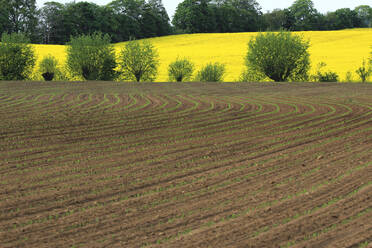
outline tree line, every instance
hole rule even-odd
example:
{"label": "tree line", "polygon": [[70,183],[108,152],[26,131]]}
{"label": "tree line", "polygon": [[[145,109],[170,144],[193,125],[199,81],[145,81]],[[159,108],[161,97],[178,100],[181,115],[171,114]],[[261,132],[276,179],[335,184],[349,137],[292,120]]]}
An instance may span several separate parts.
{"label": "tree line", "polygon": [[344,8],[323,14],[316,10],[314,3],[310,0],[295,0],[293,4],[288,8],[284,9],[276,9],[270,12],[263,13],[259,3],[254,0],[186,0],[179,4],[172,22],[176,30],[181,33],[228,32],[274,31],[283,30],[295,31],[318,30],[333,30],[351,28],[368,27],[372,27],[372,8],[367,5],[363,5],[356,7],[353,11],[349,8]]}
{"label": "tree line", "polygon": [[0,0],[0,34],[5,33],[23,33],[27,35],[33,43],[56,44],[64,44],[70,41],[70,37],[98,32],[109,34],[113,42],[119,42],[133,39],[137,39],[161,36],[171,34],[171,27],[169,17],[163,5],[161,0],[115,0],[106,5],[102,6],[88,2],[72,2],[64,4],[52,1],[44,4],[42,8],[37,9],[35,0]]}
{"label": "tree line", "polygon": [[64,44],[70,41],[71,36],[85,35],[99,32],[110,35],[113,42],[118,42],[173,34],[192,33],[202,33],[245,32],[287,30],[294,31],[317,30],[331,30],[362,27],[372,27],[372,8],[367,5],[361,5],[354,9],[344,8],[324,14],[317,11],[312,0],[297,0],[287,9],[276,9],[270,12],[264,13],[258,2],[254,0],[185,0],[179,4],[171,23],[167,12],[161,0],[115,0],[103,6],[88,2],[72,2],[64,4],[52,1],[44,4],[39,10],[36,6],[36,0],[0,0],[0,33],[24,33],[30,38],[32,43],[57,44]]}

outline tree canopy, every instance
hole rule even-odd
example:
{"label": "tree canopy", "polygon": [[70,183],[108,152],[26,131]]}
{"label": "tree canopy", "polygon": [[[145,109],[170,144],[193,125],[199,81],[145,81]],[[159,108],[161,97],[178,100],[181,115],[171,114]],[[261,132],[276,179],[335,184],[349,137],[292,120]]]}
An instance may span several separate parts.
{"label": "tree canopy", "polygon": [[27,35],[33,43],[58,44],[65,44],[69,41],[71,36],[87,35],[99,32],[110,35],[112,41],[117,42],[182,33],[203,33],[246,32],[288,30],[331,30],[360,27],[372,27],[372,8],[368,5],[362,5],[353,9],[345,8],[323,14],[318,12],[312,0],[295,0],[289,8],[283,9],[276,9],[270,12],[262,13],[259,3],[255,0],[185,0],[178,4],[172,23],[161,0],[113,0],[109,3],[101,6],[87,1],[73,1],[63,4],[56,1],[47,2],[38,10],[36,6],[36,0],[0,0],[0,34],[5,33],[21,32]]}
{"label": "tree canopy", "polygon": [[29,79],[30,76],[36,61],[35,56],[34,50],[29,44],[30,40],[22,33],[17,33],[13,32],[15,33],[9,34],[4,33],[1,37],[0,46],[0,80],[22,80]]}
{"label": "tree canopy", "polygon": [[260,26],[260,17],[262,14],[258,3],[254,0],[217,0],[213,1],[209,0],[186,0],[181,3],[178,6],[172,22],[175,28],[181,32],[192,33],[221,32],[231,32],[254,31],[258,30]]}
{"label": "tree canopy", "polygon": [[267,33],[260,33],[248,43],[248,52],[245,60],[247,69],[255,71],[259,74],[264,75],[277,82],[288,81],[304,81],[308,79],[308,72],[310,68],[310,55],[308,51],[309,47],[309,42],[305,40],[300,36],[287,32],[273,33],[269,32]]}
{"label": "tree canopy", "polygon": [[108,35],[104,35],[101,33],[95,33],[92,35],[83,35],[75,37],[71,37],[71,40],[68,44],[67,53],[67,67],[72,77],[76,77],[80,79],[89,80],[99,80],[110,81],[115,79],[117,75],[115,69],[117,65],[115,58],[115,51]]}
{"label": "tree canopy", "polygon": [[39,10],[36,7],[35,0],[0,0],[0,34],[5,33],[22,32],[28,35],[34,43],[59,44],[64,44],[68,42],[71,36],[84,35],[88,35],[97,32],[105,33],[110,35],[113,42],[125,41],[136,38],[136,39],[167,35],[171,33],[171,27],[169,18],[161,0],[115,0],[106,5],[102,6],[87,1],[79,2],[72,1],[66,4],[62,4],[55,1],[46,2]]}

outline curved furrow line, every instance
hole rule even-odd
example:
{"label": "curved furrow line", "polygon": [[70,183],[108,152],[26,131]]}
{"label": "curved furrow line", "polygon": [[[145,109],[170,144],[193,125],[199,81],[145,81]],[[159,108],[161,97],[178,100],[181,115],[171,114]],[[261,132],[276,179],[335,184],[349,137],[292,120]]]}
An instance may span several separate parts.
{"label": "curved furrow line", "polygon": [[[275,173],[279,173],[285,171],[285,169],[290,167],[277,166],[261,169],[261,167],[259,171],[254,171],[252,166],[243,166],[239,169],[248,169],[248,171],[246,171],[240,170],[236,171],[229,169],[230,171],[234,172],[233,174],[225,173],[222,171],[215,173],[214,172],[211,174],[207,174],[207,176],[200,176],[197,178],[202,178],[210,180],[210,175],[217,176],[221,176],[226,174],[226,177],[221,179],[222,181],[219,182],[214,184],[206,184],[213,188],[217,183],[218,186],[218,184],[222,185],[226,184],[226,180],[230,182],[226,185],[229,185],[234,182],[238,182],[245,181],[244,179],[248,179],[253,177],[259,181],[261,176],[267,179],[266,177],[270,177],[270,175],[275,175]],[[157,195],[157,196],[163,199],[167,199],[166,198],[160,196],[162,195]],[[194,182],[198,182],[201,180],[190,180]],[[146,193],[145,194],[141,194],[139,195],[147,196],[148,194]],[[157,191],[152,192],[157,194]],[[319,175],[323,177],[325,175]],[[146,211],[150,211],[147,209],[146,207]],[[298,166],[301,168],[299,164]],[[238,173],[243,173],[241,174]],[[151,192],[153,191],[148,191]],[[163,192],[166,193],[168,192]]]}
{"label": "curved furrow line", "polygon": [[[67,101],[65,99],[72,98],[68,100],[70,101],[74,100],[73,99],[73,94],[66,94],[62,95],[59,95],[57,98],[55,95],[54,100],[44,106],[48,107],[42,112],[38,109],[33,108],[29,110],[22,109],[22,111],[20,111],[11,116],[9,114],[9,121],[12,121],[12,126],[6,128],[18,129],[15,131],[8,132],[8,136],[11,138],[17,136],[15,137],[20,137],[21,135],[25,135],[24,130],[21,129],[24,128],[26,121],[27,123],[31,121],[32,121],[32,124],[38,124],[34,122],[34,119],[40,118],[40,116],[43,116],[47,114],[45,113],[51,110],[49,109],[54,109],[54,105],[59,105]],[[34,109],[36,113],[30,114]],[[9,135],[12,134],[14,135]]]}
{"label": "curved furrow line", "polygon": [[[24,97],[22,98],[17,99],[16,101],[12,101],[10,104],[6,104],[3,109],[7,110],[7,109],[12,108],[17,108],[18,106],[21,108],[30,103],[30,101],[32,102],[37,100],[39,98],[43,96],[39,94],[37,95],[24,95]],[[13,109],[12,110],[8,110],[8,113],[3,110],[5,114],[13,112],[13,110]],[[15,112],[17,109],[14,110]]]}
{"label": "curved furrow line", "polygon": [[102,224],[102,223],[101,222],[101,224]]}
{"label": "curved furrow line", "polygon": [[[100,111],[106,111],[110,109],[112,110],[112,114],[117,107],[118,106],[120,106],[120,109],[115,112],[117,112],[124,109],[129,109],[134,106],[129,102],[131,102],[130,100],[124,101],[128,104],[121,106],[120,103],[122,102],[122,98],[126,97],[127,95],[123,95],[122,97],[118,97],[121,96],[117,93],[113,93],[115,94],[103,94],[103,96],[102,100],[98,99],[95,100],[97,100],[96,104],[92,103],[88,103],[90,104],[86,106],[80,105],[81,109],[77,108],[75,111],[80,113],[83,114],[98,111],[98,113],[103,113]],[[132,99],[135,104],[139,103],[138,102],[137,99],[133,100],[134,96],[128,95],[128,97]]]}
{"label": "curved furrow line", "polygon": [[25,112],[33,110],[38,108],[40,104],[40,106],[42,106],[49,102],[50,100],[54,98],[54,95],[48,94],[40,94],[35,97],[36,98],[30,99],[28,99],[19,103],[8,107],[9,110],[8,114],[12,113],[21,112]]}
{"label": "curved furrow line", "polygon": [[[37,114],[29,114],[34,112],[30,111],[36,109],[32,108],[30,110],[22,109],[22,111],[15,113],[15,114],[11,120],[14,119],[12,125],[14,125],[13,128],[17,128],[18,130],[17,132],[13,132],[8,134],[9,137],[12,137],[17,136],[19,139],[22,133],[24,135],[22,136],[28,135],[34,126],[35,125],[39,124],[39,122],[40,116],[45,115],[46,112],[48,112],[48,108],[44,112],[40,112],[36,111]],[[57,104],[63,102],[63,106],[69,106],[74,101],[74,97],[76,97],[76,95],[72,94],[66,94],[62,96],[62,100],[58,100],[53,104]],[[58,115],[56,112],[52,118],[53,119],[59,118],[59,116],[63,115],[67,115],[58,111]],[[25,127],[26,122],[30,124],[29,127]],[[16,118],[18,114],[22,118]],[[43,118],[43,124],[46,120],[47,119]],[[27,132],[25,132],[25,128],[27,128]],[[13,134],[14,135],[9,135],[9,134]],[[18,123],[15,122],[17,121]]]}
{"label": "curved furrow line", "polygon": [[[42,117],[42,116],[47,110],[51,105],[56,104],[60,104],[60,103],[57,98],[57,94],[48,94],[46,99],[40,100],[42,99],[38,99],[38,101],[33,103],[34,104],[26,104],[26,107],[22,107],[14,117],[21,116],[23,115],[24,117],[29,118],[35,119],[38,117]],[[33,115],[28,114],[31,112],[34,112]]]}
{"label": "curved furrow line", "polygon": [[[363,203],[368,206],[367,208],[363,207],[358,210],[355,214],[346,216],[344,212],[342,218],[338,220],[339,216],[335,215],[332,217],[338,221],[332,224],[327,222],[322,228],[318,228],[318,230],[310,232],[307,229],[306,233],[298,235],[295,239],[285,242],[280,247],[299,247],[304,246],[305,243],[310,244],[317,247],[324,247],[324,245],[320,245],[321,241],[325,243],[329,246],[333,237],[338,233],[342,233],[346,237],[342,239],[342,243],[336,242],[339,243],[336,247],[341,247],[348,243],[346,247],[359,247],[358,244],[363,243],[366,239],[371,238],[370,234],[372,230],[370,219],[372,218],[372,206],[367,202]],[[358,207],[362,206],[360,201],[354,204]],[[351,230],[357,230],[357,235],[353,232],[350,233]],[[360,235],[363,233],[364,231],[364,235]]]}
{"label": "curved furrow line", "polygon": [[[52,107],[50,108],[46,108],[44,112],[40,112],[41,108],[44,107],[43,103],[41,102],[36,102],[35,101],[34,106],[30,105],[28,101],[23,104],[27,106],[26,107],[22,106],[21,107],[18,112],[19,115],[24,116],[26,115],[27,117],[32,118],[33,116],[27,113],[31,113],[34,111],[38,114],[42,113],[43,114],[51,110],[51,109],[55,109],[53,105],[61,106],[59,105],[65,106],[69,106],[66,102],[66,101],[73,102],[75,94],[71,93],[69,94],[64,94],[59,96],[62,98],[62,103],[59,99],[54,102],[51,103],[49,107]],[[14,116],[13,118],[17,118],[19,116],[15,115]],[[40,108],[37,108],[36,107],[38,104]],[[55,114],[54,112],[53,110],[53,114]]]}
{"label": "curved furrow line", "polygon": [[[148,225],[149,223],[148,221],[147,223],[137,224],[133,223],[134,227],[137,225],[142,225],[140,226]],[[141,213],[137,213],[138,217],[135,217],[136,220],[140,219],[142,215]],[[228,188],[229,193],[230,192],[232,192],[235,190]],[[194,203],[198,202],[199,203],[199,201],[195,200],[191,201],[189,201]],[[154,220],[155,223],[157,223],[160,221],[158,220]],[[164,206],[164,208],[168,208],[171,206]],[[214,200],[217,202],[219,202],[219,200],[217,199]],[[159,210],[154,210],[155,212],[159,212]],[[222,197],[221,195],[221,199],[224,199],[223,195]],[[218,196],[219,196],[219,193],[216,192]],[[204,204],[200,204],[201,205],[207,206]],[[176,208],[169,208],[172,209],[178,209]],[[208,208],[208,210],[211,210],[211,208]],[[143,204],[142,202],[140,205]],[[256,179],[259,180],[259,178]],[[163,199],[165,198],[161,197],[160,198],[164,198]],[[198,207],[195,208],[198,209]],[[148,210],[149,209],[145,210],[148,211]],[[210,187],[209,185],[208,188]],[[166,212],[161,212],[164,213]],[[173,193],[172,195],[174,195]],[[158,198],[159,198],[159,197],[156,197]],[[197,205],[199,204],[197,204],[195,204]],[[174,218],[173,219],[174,221]]]}
{"label": "curved furrow line", "polygon": [[3,98],[0,102],[0,111],[9,107],[10,105],[8,104],[16,104],[20,102],[25,100],[29,95],[25,94],[21,95],[10,95],[5,98]]}
{"label": "curved furrow line", "polygon": [[[270,221],[272,214],[279,215],[283,210],[287,213],[293,213],[293,215],[288,218],[294,220],[302,216],[306,216],[311,213],[315,213],[325,207],[331,206],[337,203],[342,199],[345,199],[350,197],[362,190],[365,190],[371,186],[372,181],[365,184],[360,185],[360,181],[367,178],[364,174],[364,177],[359,177],[359,181],[355,182],[351,179],[349,179],[349,183],[342,188],[336,187],[336,191],[332,193],[333,198],[329,201],[329,187],[323,190],[324,192],[317,191],[319,196],[311,192],[311,200],[313,201],[308,202],[298,197],[292,198],[294,200],[287,200],[279,204],[264,207],[259,210],[251,210],[248,206],[247,210],[242,209],[242,214],[236,212],[235,217],[212,226],[214,228],[203,228],[201,233],[198,233],[198,239],[203,240],[200,242],[192,239],[192,235],[186,236],[181,239],[168,243],[168,245],[187,247],[192,247],[189,245],[200,247],[206,245],[205,241],[210,245],[217,245],[217,243],[221,244],[221,242],[228,246],[230,243],[223,243],[230,239],[227,237],[234,237],[236,241],[241,242],[254,238],[255,231],[248,233],[251,230],[258,230],[259,234],[266,231],[265,225],[274,223],[270,223]],[[281,219],[283,224],[287,223],[287,216],[280,216],[279,219]],[[220,234],[218,239],[213,239],[212,231]],[[201,224],[193,226],[195,229],[199,228]],[[263,221],[264,216],[268,216],[266,222]],[[242,223],[239,225],[234,225],[234,222]],[[254,220],[260,217],[259,222]],[[282,209],[277,211],[276,208]],[[307,198],[307,196],[303,196],[303,198]]]}
{"label": "curved furrow line", "polygon": [[0,94],[0,101],[1,101],[8,98],[10,96],[6,94]]}
{"label": "curved furrow line", "polygon": [[1,101],[0,110],[6,109],[11,107],[15,105],[22,104],[23,102],[31,99],[33,95],[24,94],[22,95],[15,95],[11,98],[9,98],[5,100]]}
{"label": "curved furrow line", "polygon": [[[236,237],[238,242],[245,246],[249,241],[263,247],[267,247],[275,241],[276,244],[283,244],[288,239],[288,235],[280,235],[281,231],[285,229],[290,230],[291,237],[296,237],[299,233],[304,232],[300,229],[306,229],[307,232],[312,232],[316,233],[321,230],[327,225],[334,226],[341,222],[343,217],[352,216],[366,209],[358,209],[358,205],[366,205],[371,196],[371,194],[367,191],[372,187],[363,187],[363,188],[356,193],[352,191],[344,197],[335,195],[335,197],[327,202],[322,203],[321,207],[309,208],[302,213],[297,215],[289,221],[285,219],[282,224],[278,224],[266,231],[264,231],[261,227],[262,231],[256,231],[258,234],[252,237],[242,234],[241,238]],[[337,216],[334,214],[330,214],[330,212],[342,212],[343,216]],[[225,244],[229,246],[229,243]]]}
{"label": "curved furrow line", "polygon": [[[186,119],[191,114],[193,110],[197,110],[199,106],[199,102],[196,101],[192,99],[191,99],[189,95],[187,99],[183,96],[179,96],[179,97],[183,97],[183,102],[188,102],[192,104],[190,108],[186,108],[182,110],[179,110],[177,112],[173,112],[177,109],[171,109],[169,112],[169,109],[165,110],[164,108],[164,114],[160,115],[155,112],[155,113],[151,115],[145,114],[142,116],[147,118],[143,121],[147,122],[151,123],[155,121],[160,122],[165,121],[169,122],[169,114],[173,113],[176,114],[175,119],[170,122],[173,123],[180,122],[180,120],[183,120],[183,125],[187,125],[189,121],[190,120]],[[209,107],[209,108],[197,112],[198,115],[203,115],[212,110],[214,115],[219,114],[219,112],[216,112],[213,106],[213,102],[212,101],[212,105],[208,103]],[[177,100],[178,104],[177,110],[180,106],[181,106],[181,101]],[[128,126],[130,123],[128,120],[126,123]],[[186,104],[182,104],[182,106],[184,105]],[[199,120],[197,121],[201,121],[203,120]]]}
{"label": "curved furrow line", "polygon": [[321,230],[319,236],[318,233],[313,233],[314,239],[309,238],[306,242],[315,247],[340,247],[363,248],[369,248],[372,241],[372,229],[371,218],[372,220],[371,208],[368,208],[353,216],[352,216],[342,221],[347,223],[346,225],[342,223],[339,225],[332,225],[328,227]]}
{"label": "curved furrow line", "polygon": [[[14,104],[16,112],[10,112],[8,107],[3,108],[9,114],[0,125],[3,132],[0,139],[0,238],[9,247],[27,246],[42,247],[52,240],[54,245],[65,247],[73,245],[90,246],[152,247],[227,246],[288,246],[308,244],[323,246],[332,239],[332,245],[344,245],[347,240],[333,236],[342,233],[342,226],[360,230],[361,236],[346,243],[351,247],[369,240],[367,222],[362,216],[369,218],[369,213],[364,211],[370,200],[371,184],[372,106],[365,90],[362,95],[355,91],[350,95],[346,86],[331,87],[300,85],[294,90],[285,91],[286,85],[277,85],[268,91],[261,85],[214,88],[204,83],[200,89],[190,85],[178,85],[167,91],[145,85],[107,89],[92,83],[92,90],[86,90],[82,84],[75,85],[69,90],[62,85],[59,92],[75,92],[65,98],[67,105],[61,102],[61,93],[52,96],[56,89],[26,90],[29,98]],[[331,217],[334,212],[344,214],[337,218]],[[8,100],[16,90],[7,97],[0,94],[1,99]],[[356,234],[351,232],[344,236],[352,239]],[[331,97],[325,92],[334,92],[338,93]]]}
{"label": "curved furrow line", "polygon": [[[237,202],[245,200],[250,196],[256,195],[265,188],[260,188],[254,191],[250,189],[248,194],[243,193],[242,195],[231,194],[231,196],[221,196],[221,200],[215,199],[219,204],[214,204],[209,207],[204,202],[199,204],[208,207],[204,207],[204,211],[210,212],[212,209],[221,207],[230,203],[234,202],[235,206]],[[281,185],[281,187],[286,187],[288,183],[292,182],[294,179],[294,177],[290,177],[291,180],[285,179],[280,179],[273,177],[270,178],[269,174],[267,178],[263,180],[271,182],[271,184],[276,183]],[[166,215],[170,217],[164,217],[165,224],[171,221],[173,222],[178,219],[180,215],[177,211],[174,215],[168,211]],[[300,178],[306,178],[310,175],[315,175],[315,172],[320,171],[319,167],[313,169],[309,169],[309,171],[304,173],[304,176],[300,175],[295,178],[297,180]],[[196,210],[196,212],[200,212],[203,208],[197,205],[194,210],[190,210],[187,212],[191,214],[183,214],[182,217],[190,217],[187,215],[194,214]],[[233,191],[239,192],[238,188],[233,190],[229,188],[229,191],[235,192]],[[274,171],[272,176],[277,176],[275,175],[281,171]],[[156,220],[155,223],[161,222],[163,220]],[[256,175],[254,180],[260,180]],[[268,173],[272,172],[269,168]],[[267,190],[274,190],[272,189],[266,189]],[[311,182],[317,182],[312,180]],[[148,225],[148,219],[146,223]]]}
{"label": "curved furrow line", "polygon": [[[37,130],[36,128],[35,132],[39,131]],[[39,129],[44,129],[42,127]],[[76,127],[79,128],[81,127]],[[54,127],[54,129],[55,129],[55,128]]]}

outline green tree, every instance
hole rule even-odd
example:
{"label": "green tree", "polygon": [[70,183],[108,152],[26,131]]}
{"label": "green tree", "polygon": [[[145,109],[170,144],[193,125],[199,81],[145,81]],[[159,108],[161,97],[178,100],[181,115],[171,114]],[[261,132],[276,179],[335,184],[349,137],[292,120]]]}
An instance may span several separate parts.
{"label": "green tree", "polygon": [[157,51],[152,44],[148,41],[129,41],[125,46],[121,52],[120,57],[120,69],[125,80],[136,81],[138,82],[143,81],[154,81],[156,77],[159,64],[159,56]]}
{"label": "green tree", "polygon": [[367,5],[359,5],[361,6],[357,6],[354,10],[355,11],[358,18],[360,19],[361,23],[361,27],[372,27],[372,7],[371,7]]}
{"label": "green tree", "polygon": [[86,35],[96,32],[100,32],[110,34],[113,42],[118,42],[130,40],[136,38],[144,38],[171,34],[171,28],[168,15],[163,5],[161,0],[115,0],[105,6],[100,6],[96,4],[87,2],[71,2],[64,5],[56,2],[48,2],[41,8],[39,16],[39,35],[44,43],[61,44],[68,42],[71,36]]}
{"label": "green tree", "polygon": [[325,21],[324,22],[325,29],[330,30],[336,30],[350,28],[361,27],[363,26],[362,21],[363,20],[359,17],[357,12],[348,8],[343,8],[337,10],[333,12],[328,12],[324,17]]}
{"label": "green tree", "polygon": [[138,21],[127,15],[127,8],[121,5],[121,1],[116,0],[108,4],[105,8],[103,12],[103,32],[108,33],[112,36],[112,40],[115,42],[126,41],[136,37],[140,37],[140,27]]}
{"label": "green tree", "polygon": [[234,11],[233,16],[233,21],[232,25],[233,29],[231,32],[249,32],[258,31],[261,25],[261,18],[262,14],[260,5],[254,0],[226,0],[226,4],[232,6]]}
{"label": "green tree", "polygon": [[260,75],[265,75],[272,80],[281,82],[290,80],[295,81],[302,81],[308,79],[308,72],[310,68],[310,56],[308,51],[309,45],[309,41],[304,41],[302,37],[288,32],[280,32],[278,33],[260,33],[254,38],[252,38],[248,44],[248,50],[245,62],[248,70],[258,71],[256,72]]}
{"label": "green tree", "polygon": [[261,24],[261,18],[262,14],[260,5],[254,0],[217,0],[209,2],[209,6],[215,14],[216,22],[216,28],[213,32],[245,32],[256,31],[260,28]]}
{"label": "green tree", "polygon": [[129,40],[133,38],[143,38],[166,35],[170,34],[171,30],[171,27],[169,23],[169,17],[163,5],[161,0],[115,0],[107,6],[112,9],[115,14],[115,19],[118,25],[116,27],[117,30],[112,33],[124,33],[126,38],[121,40]]}
{"label": "green tree", "polygon": [[178,59],[170,64],[168,69],[169,79],[171,81],[184,82],[182,81],[190,80],[192,76],[194,67],[193,63],[188,60],[189,59],[183,58],[184,59],[176,58]]}
{"label": "green tree", "polygon": [[8,5],[6,0],[0,0],[0,34],[7,32],[9,32],[11,28],[10,29],[9,11],[9,5]]}
{"label": "green tree", "polygon": [[185,0],[178,5],[174,16],[172,22],[176,29],[181,30],[186,33],[205,33],[212,32],[216,30],[216,19],[213,10],[208,3],[212,0]]}
{"label": "green tree", "polygon": [[282,30],[287,22],[287,16],[284,10],[278,9],[274,9],[273,11],[265,13],[263,16],[264,22],[264,26],[266,30],[275,31]]}
{"label": "green tree", "polygon": [[65,5],[57,2],[46,2],[40,10],[39,13],[39,31],[42,38],[42,42],[46,44],[63,44],[69,40],[70,35],[65,32],[63,21],[63,14],[65,10]]}
{"label": "green tree", "polygon": [[199,70],[195,79],[197,80],[195,81],[206,82],[222,82],[224,77],[225,71],[225,66],[224,64],[216,63],[209,63],[203,67]]}
{"label": "green tree", "polygon": [[104,16],[105,8],[89,2],[71,2],[64,5],[57,2],[46,2],[39,12],[39,32],[43,42],[45,43],[58,44],[64,44],[69,41],[71,36],[86,35],[96,32],[100,32],[103,30],[103,26],[107,23],[106,16]]}
{"label": "green tree", "polygon": [[163,5],[161,0],[149,0],[144,5],[142,9],[142,15],[140,21],[141,30],[143,37],[154,37],[166,35],[170,34],[171,30],[170,21],[169,17]]}
{"label": "green tree", "polygon": [[34,38],[37,24],[37,11],[36,4],[35,0],[0,0],[0,21],[5,23],[0,24],[1,29],[2,28],[1,32],[14,33],[23,33],[30,37]]}
{"label": "green tree", "polygon": [[116,14],[116,18],[119,23],[120,27],[116,27],[124,30],[120,31],[127,34],[126,40],[133,38],[141,38],[141,29],[139,20],[141,15],[141,9],[146,2],[143,0],[113,0],[108,6],[113,9],[114,13]]}
{"label": "green tree", "polygon": [[114,69],[118,66],[115,60],[115,51],[113,46],[110,42],[110,37],[101,33],[95,33],[92,35],[83,35],[75,37],[71,37],[71,41],[68,43],[67,54],[67,68],[71,75],[71,76],[81,78],[85,80],[97,80],[112,81],[117,77],[117,73]]}
{"label": "green tree", "polygon": [[223,33],[228,32],[234,32],[235,30],[234,22],[235,14],[235,8],[229,4],[228,5],[225,1],[223,2],[218,2],[214,4],[213,3],[210,7],[215,16],[216,28],[215,32]]}
{"label": "green tree", "polygon": [[262,15],[260,5],[254,0],[185,0],[178,5],[178,6],[172,22],[176,29],[182,32],[191,33],[222,32],[242,32],[257,31],[261,25],[261,17]]}
{"label": "green tree", "polygon": [[16,33],[8,34],[4,33],[2,36],[0,46],[0,80],[22,80],[29,79],[33,70],[36,61],[34,51],[30,45],[30,41],[24,34],[20,33]]}
{"label": "green tree", "polygon": [[334,13],[336,12],[329,12],[324,16],[325,22],[325,29],[328,30],[336,30],[337,28],[338,16]]}
{"label": "green tree", "polygon": [[356,71],[356,73],[359,77],[363,83],[366,82],[366,81],[371,74],[371,69],[368,65],[364,59],[362,63],[362,64]]}
{"label": "green tree", "polygon": [[62,15],[62,23],[64,31],[64,39],[68,39],[72,36],[87,35],[92,34],[96,32],[101,32],[101,7],[96,4],[92,3],[84,2],[72,2],[67,4],[66,3],[66,7]]}
{"label": "green tree", "polygon": [[336,17],[336,23],[334,23],[335,29],[342,29],[360,27],[361,25],[361,21],[358,17],[357,13],[354,11],[348,8],[341,8],[343,9],[339,9],[334,12]]}
{"label": "green tree", "polygon": [[293,30],[309,30],[314,29],[314,23],[316,23],[317,11],[314,6],[314,5],[313,1],[309,0],[296,0],[289,9],[294,19],[293,28]]}

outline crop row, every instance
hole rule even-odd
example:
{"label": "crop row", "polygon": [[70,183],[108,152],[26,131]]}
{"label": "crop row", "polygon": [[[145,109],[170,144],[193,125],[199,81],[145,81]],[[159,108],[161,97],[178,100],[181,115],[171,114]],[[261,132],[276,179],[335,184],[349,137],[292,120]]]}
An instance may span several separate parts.
{"label": "crop row", "polygon": [[[1,213],[2,230],[13,234],[24,230],[28,237],[48,223],[64,221],[62,232],[72,235],[75,229],[90,230],[98,224],[107,226],[119,218],[135,219],[143,227],[139,230],[132,222],[121,226],[133,231],[127,241],[133,243],[139,233],[148,234],[152,230],[166,231],[166,237],[148,239],[149,244],[156,243],[173,242],[178,236],[192,233],[202,225],[205,229],[225,224],[227,220],[238,219],[245,215],[243,206],[253,198],[261,199],[273,189],[284,193],[288,187],[289,191],[276,200],[252,202],[253,212],[280,205],[301,197],[327,190],[370,169],[368,158],[369,147],[354,146],[370,140],[371,129],[368,124],[372,113],[370,106],[359,104],[320,103],[314,104],[300,98],[283,98],[235,97],[223,98],[183,96],[138,96],[129,96],[125,110],[120,110],[118,98],[105,96],[94,104],[71,101],[65,108],[75,107],[71,116],[81,113],[81,118],[92,117],[99,125],[88,124],[78,127],[49,123],[51,130],[48,139],[34,137],[38,130],[32,129],[19,138],[32,141],[11,149],[6,145],[0,154],[6,162],[2,169]],[[66,128],[66,132],[73,139],[85,138],[86,142],[58,144],[53,142],[59,128]],[[285,223],[278,219],[278,223],[260,225],[250,234],[252,238],[258,237]],[[97,222],[88,216],[96,211],[105,215],[112,211],[116,213],[106,220]],[[53,116],[52,107],[35,104],[37,112]],[[100,111],[109,108],[109,121],[94,119]],[[341,200],[352,196],[346,192],[324,207],[332,206]],[[149,221],[148,215],[166,208],[170,210]],[[249,185],[255,181],[265,181],[275,178],[271,185]],[[10,144],[14,141],[11,134],[3,133],[5,144]],[[180,213],[185,202],[197,202],[201,204],[194,204]],[[208,199],[212,196],[220,194],[219,205]],[[176,228],[185,221],[189,223],[182,231]],[[354,160],[365,160],[363,164],[350,166]],[[332,156],[323,152],[333,145]],[[337,166],[339,173],[331,174],[338,162],[344,166]],[[239,192],[239,188],[246,189],[237,196],[226,192]],[[302,217],[317,212],[304,212],[297,212]],[[143,123],[148,131],[139,130],[138,125]],[[122,232],[114,226],[110,230],[115,233]],[[42,151],[43,141],[50,150]],[[288,216],[290,222],[300,217]],[[76,224],[76,216],[84,219]],[[115,136],[120,129],[124,130],[122,134]],[[27,205],[20,201],[27,197]],[[15,114],[14,122],[20,121]],[[61,119],[62,112],[55,115]],[[168,116],[174,117],[166,123]],[[124,214],[118,210],[124,207]],[[155,98],[168,99],[159,101]],[[68,211],[63,210],[68,205]]]}

